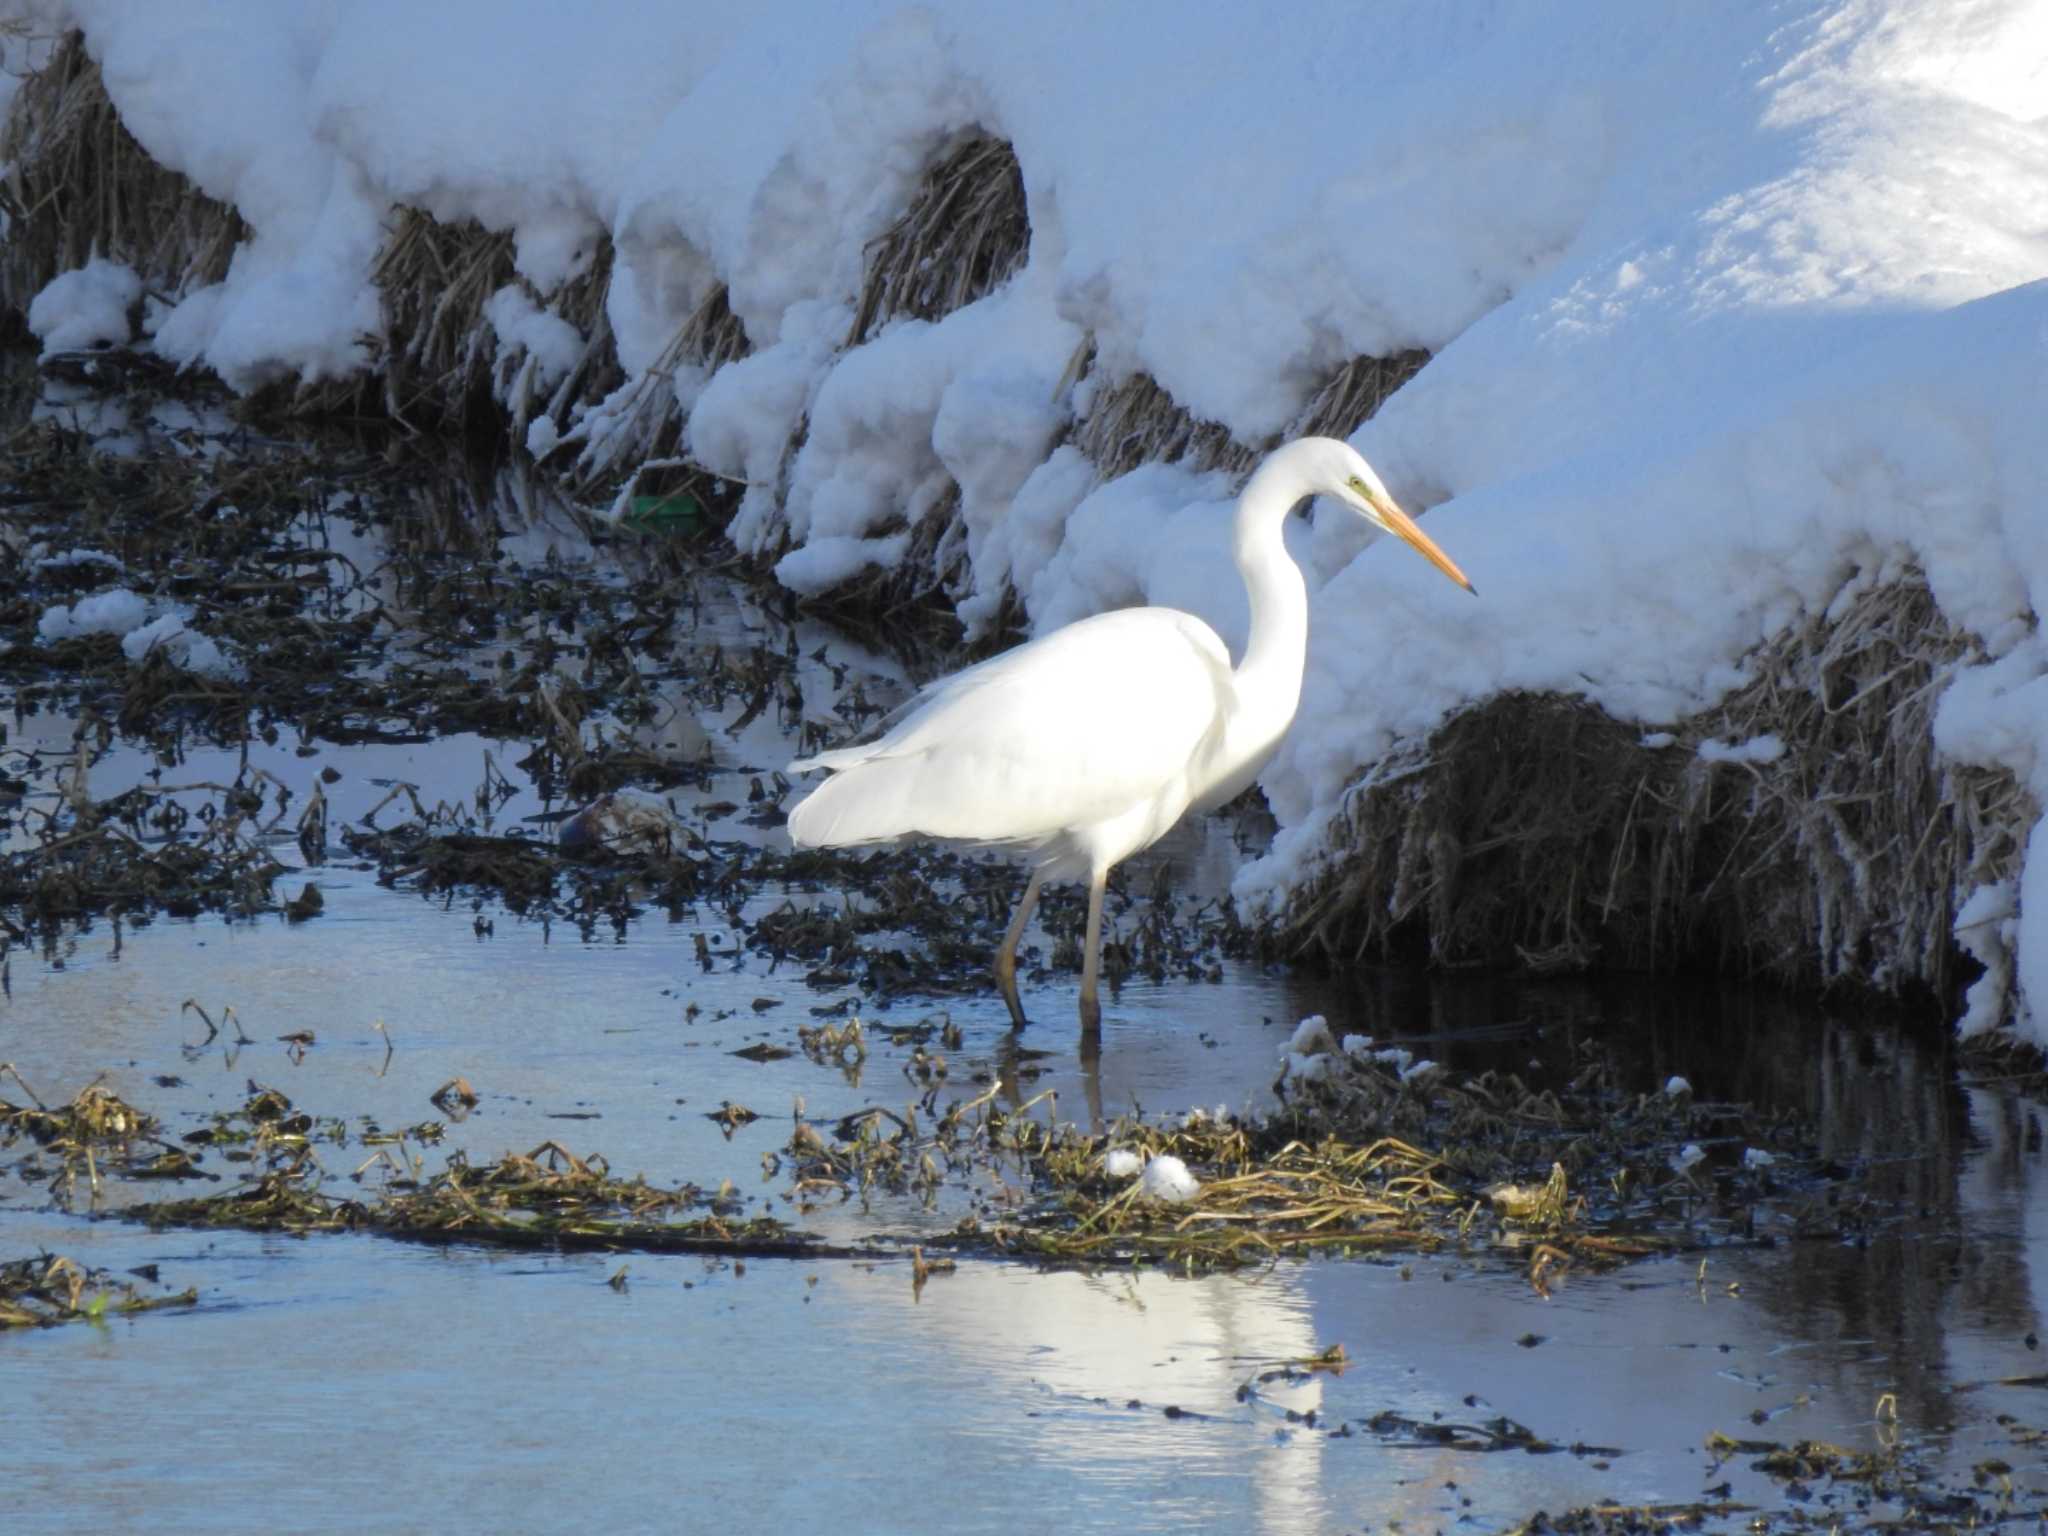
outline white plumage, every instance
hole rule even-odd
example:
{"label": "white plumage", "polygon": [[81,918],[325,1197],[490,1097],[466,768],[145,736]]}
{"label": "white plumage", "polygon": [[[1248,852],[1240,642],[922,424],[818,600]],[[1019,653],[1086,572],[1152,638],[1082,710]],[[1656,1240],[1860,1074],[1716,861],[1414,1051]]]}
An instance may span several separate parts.
{"label": "white plumage", "polygon": [[797,846],[850,846],[916,836],[1011,847],[1034,871],[996,960],[996,977],[1016,1025],[1025,1023],[1014,980],[1015,950],[1045,879],[1085,879],[1091,888],[1080,1007],[1084,1034],[1097,1031],[1102,889],[1110,867],[1165,834],[1187,811],[1214,808],[1248,786],[1276,749],[1298,705],[1306,642],[1307,591],[1282,541],[1285,515],[1309,494],[1329,494],[1410,543],[1468,590],[1463,573],[1393,503],[1362,456],[1336,440],[1306,437],[1271,454],[1240,495],[1235,522],[1235,554],[1250,597],[1251,623],[1245,656],[1233,670],[1224,643],[1206,623],[1179,610],[1154,607],[1121,610],[1082,620],[927,687],[875,743],[826,751],[792,764],[793,773],[823,768],[833,775],[791,811],[787,829]]}
{"label": "white plumage", "polygon": [[[835,772],[790,815],[790,835],[802,846],[849,845],[918,834],[935,838],[1025,845],[1052,879],[1086,875],[1088,846],[1140,807],[1155,807],[1158,828],[1110,856],[1113,862],[1170,827],[1215,769],[1234,690],[1227,654],[1211,630],[1190,616],[1170,609],[1139,608],[1092,617],[929,686],[895,727],[876,743],[817,754],[792,766]],[[1102,655],[1115,655],[1120,673],[1144,686],[1110,690],[1076,685]]]}

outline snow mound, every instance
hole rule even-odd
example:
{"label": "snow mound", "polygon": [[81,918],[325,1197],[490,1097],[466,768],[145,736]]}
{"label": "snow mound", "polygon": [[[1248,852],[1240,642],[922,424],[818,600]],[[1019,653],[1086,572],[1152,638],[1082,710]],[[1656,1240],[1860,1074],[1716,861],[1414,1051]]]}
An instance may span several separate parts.
{"label": "snow mound", "polygon": [[42,356],[100,346],[128,344],[133,334],[129,313],[141,302],[143,287],[140,277],[126,265],[96,257],[84,267],[54,277],[31,301],[27,317],[28,328],[42,341]]}
{"label": "snow mound", "polygon": [[123,652],[131,662],[140,662],[159,650],[186,671],[205,676],[240,677],[241,666],[224,652],[217,641],[189,627],[190,612],[178,605],[154,602],[133,591],[117,588],[90,595],[73,605],[53,605],[38,620],[38,637],[44,644],[99,634],[121,637]]}
{"label": "snow mound", "polygon": [[1168,1203],[1191,1203],[1200,1195],[1201,1185],[1182,1160],[1169,1154],[1151,1158],[1145,1165],[1140,1181],[1141,1192],[1148,1198]]}
{"label": "snow mound", "polygon": [[150,616],[150,603],[142,595],[123,588],[115,588],[80,599],[75,605],[55,605],[39,616],[38,638],[45,643],[99,634],[124,636],[147,623]]}
{"label": "snow mound", "polygon": [[131,662],[140,662],[159,650],[185,671],[206,676],[227,677],[240,675],[240,667],[229,659],[215,640],[189,628],[185,613],[173,611],[128,631],[122,638],[122,650]]}

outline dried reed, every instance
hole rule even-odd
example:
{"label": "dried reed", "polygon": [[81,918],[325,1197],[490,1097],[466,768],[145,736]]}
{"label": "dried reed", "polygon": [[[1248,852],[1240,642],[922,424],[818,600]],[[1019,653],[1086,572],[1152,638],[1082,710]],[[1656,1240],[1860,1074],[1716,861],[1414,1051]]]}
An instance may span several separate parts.
{"label": "dried reed", "polygon": [[[1975,888],[2013,875],[2037,808],[2011,774],[1939,763],[1931,735],[1934,707],[1953,670],[1980,653],[1974,640],[1943,619],[1922,576],[1914,571],[1839,601],[1746,659],[1752,681],[1714,708],[1673,726],[1667,746],[1581,700],[1515,693],[1496,696],[1451,718],[1423,744],[1369,769],[1347,796],[1325,873],[1307,887],[1279,924],[1283,944],[1343,958],[1417,948],[1442,964],[1521,963],[1542,969],[1651,968],[1705,960],[1803,986],[1859,985],[1890,993],[1917,987],[1948,998],[1958,982],[1952,915]],[[1770,734],[1783,744],[1775,759],[1734,761],[1700,756],[1704,741],[1745,742]]]}
{"label": "dried reed", "polygon": [[202,193],[185,177],[156,163],[119,121],[96,63],[75,30],[60,39],[46,65],[24,79],[0,132],[0,162],[8,168],[0,184],[0,208],[8,222],[7,239],[0,243],[0,305],[22,311],[51,279],[101,256],[130,265],[151,289],[173,297],[220,280],[248,228],[235,209]]}
{"label": "dried reed", "polygon": [[994,291],[1022,265],[1029,248],[1030,228],[1021,168],[1012,145],[977,128],[958,135],[929,165],[903,215],[867,247],[864,284],[846,346],[859,345],[891,318],[906,316],[935,321]]}

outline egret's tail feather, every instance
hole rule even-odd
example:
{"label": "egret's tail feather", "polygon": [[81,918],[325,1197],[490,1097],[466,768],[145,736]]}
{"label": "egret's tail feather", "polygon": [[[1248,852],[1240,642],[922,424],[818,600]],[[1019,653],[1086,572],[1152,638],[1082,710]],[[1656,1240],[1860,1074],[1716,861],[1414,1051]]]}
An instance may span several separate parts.
{"label": "egret's tail feather", "polygon": [[874,752],[874,744],[826,750],[794,760],[788,766],[785,772],[792,775],[823,769],[837,770],[847,768],[866,760]]}
{"label": "egret's tail feather", "polygon": [[[918,787],[922,760],[916,757],[857,760],[816,788],[789,813],[787,830],[794,844],[806,847],[848,846],[887,841],[930,829],[920,824]],[[835,753],[826,753],[792,766],[831,767]]]}

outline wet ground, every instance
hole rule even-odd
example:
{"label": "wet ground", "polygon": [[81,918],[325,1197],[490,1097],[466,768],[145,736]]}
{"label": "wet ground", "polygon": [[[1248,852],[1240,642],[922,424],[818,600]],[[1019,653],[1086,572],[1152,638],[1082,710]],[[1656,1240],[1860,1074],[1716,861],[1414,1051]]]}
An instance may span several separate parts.
{"label": "wet ground", "polygon": [[[201,412],[44,393],[37,408],[80,436],[16,440],[16,495],[0,528],[16,621],[78,596],[49,554],[103,547],[185,602],[247,665],[232,686],[133,662],[106,640],[52,658],[20,628],[0,663],[0,846],[12,881],[0,937],[0,1100],[28,1116],[110,1101],[154,1117],[153,1130],[85,1161],[22,1117],[0,1155],[0,1263],[21,1262],[23,1326],[0,1329],[12,1413],[0,1489],[9,1529],[733,1528],[1190,1530],[1517,1530],[1548,1510],[1561,1529],[1812,1529],[2040,1522],[2047,1409],[2048,1188],[2039,1097],[1950,1058],[1936,1032],[1694,982],[1591,985],[1371,972],[1340,982],[1271,965],[1221,915],[1220,896],[1255,823],[1210,821],[1131,865],[1113,916],[1125,963],[1097,1061],[1076,1052],[1071,898],[1040,922],[1021,1042],[980,971],[1015,881],[971,862],[792,865],[777,828],[778,770],[807,728],[854,728],[944,659],[867,646],[716,571],[675,505],[640,534],[611,535],[520,479],[419,481],[341,447],[270,519],[197,498],[219,535],[213,552],[150,531],[144,480],[106,460],[268,454]],[[1244,1124],[1303,1106],[1273,1089],[1297,1021],[1309,1014],[1441,1066],[1410,1085],[1370,1081],[1412,1119],[1490,1069],[1559,1099],[1597,1075],[1625,1118],[1665,1138],[1575,1183],[1586,1238],[1644,1237],[1647,1255],[1616,1263],[1487,1213],[1345,1258],[1280,1255],[1215,1267],[1184,1254],[1045,1266],[999,1255],[1046,1203],[1048,1158],[1017,1153],[1018,1126],[1062,1127],[1073,1148],[1220,1109]],[[497,1165],[511,1153],[695,1194],[685,1215],[741,1235],[768,1217],[818,1246],[791,1259],[740,1241],[689,1252],[157,1225],[115,1213],[229,1194],[278,1165],[367,1207],[404,1199],[452,1164]],[[806,1169],[801,1134],[846,1147],[884,1110],[926,1133],[962,1105],[982,1131],[925,1177]],[[613,788],[612,853],[532,872],[574,808]],[[60,550],[31,495],[82,485]],[[204,866],[137,881],[139,858],[198,848]],[[1673,1075],[1722,1117],[1654,1110]],[[805,1045],[858,1017],[864,1053]],[[170,1151],[191,1160],[188,1178],[138,1177]],[[97,837],[108,863],[63,863]]]}

